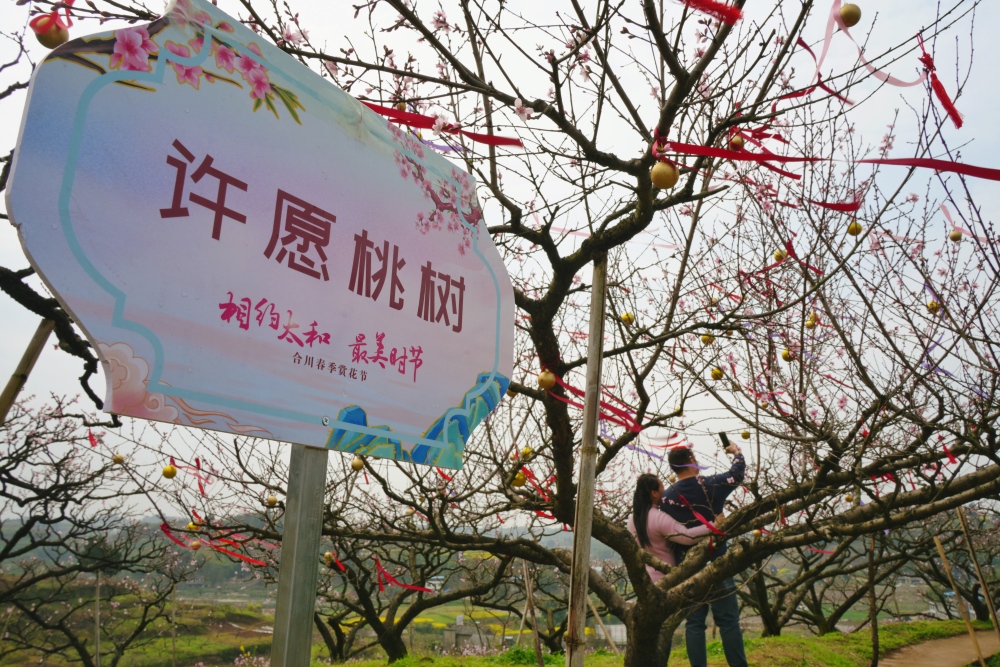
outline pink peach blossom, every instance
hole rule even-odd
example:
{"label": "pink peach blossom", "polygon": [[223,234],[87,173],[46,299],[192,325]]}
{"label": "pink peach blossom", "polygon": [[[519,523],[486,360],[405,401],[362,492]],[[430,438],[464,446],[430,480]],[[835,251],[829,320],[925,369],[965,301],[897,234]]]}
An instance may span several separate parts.
{"label": "pink peach blossom", "polygon": [[158,52],[158,46],[151,40],[145,27],[119,29],[115,33],[116,40],[111,58],[110,65],[112,69],[120,69],[130,71],[151,71],[151,67],[148,61],[149,54]]}
{"label": "pink peach blossom", "polygon": [[233,50],[226,46],[219,46],[215,54],[215,58],[217,67],[229,73],[233,73],[236,62],[236,55]]}
{"label": "pink peach blossom", "polygon": [[266,70],[261,67],[251,70],[247,76],[247,81],[252,87],[251,98],[263,100],[272,88]]}

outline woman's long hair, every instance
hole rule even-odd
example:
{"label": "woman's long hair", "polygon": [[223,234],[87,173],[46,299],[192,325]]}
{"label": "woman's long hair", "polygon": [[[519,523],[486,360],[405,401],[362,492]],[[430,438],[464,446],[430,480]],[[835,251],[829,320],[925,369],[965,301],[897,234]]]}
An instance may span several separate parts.
{"label": "woman's long hair", "polygon": [[652,506],[652,493],[660,488],[660,479],[654,474],[646,473],[639,476],[636,487],[633,500],[633,520],[639,544],[644,547],[651,547],[651,541],[648,536],[647,528],[648,514]]}

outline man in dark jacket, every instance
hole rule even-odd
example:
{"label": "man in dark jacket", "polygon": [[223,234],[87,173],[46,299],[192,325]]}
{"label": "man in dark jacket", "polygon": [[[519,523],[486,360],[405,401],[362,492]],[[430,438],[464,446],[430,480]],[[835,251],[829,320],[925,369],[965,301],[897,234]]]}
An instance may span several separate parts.
{"label": "man in dark jacket", "polygon": [[[733,456],[733,464],[728,472],[702,478],[693,451],[685,447],[675,448],[668,454],[668,461],[678,480],[662,494],[660,509],[688,527],[698,526],[705,522],[713,522],[723,511],[726,499],[744,479],[746,464],[738,445],[732,444],[724,450]],[[706,640],[706,621],[709,608],[719,629],[725,655],[730,667],[748,667],[739,620],[738,602],[735,581],[728,577],[713,590],[706,601],[692,607],[685,622],[686,644],[691,667],[705,667],[707,663]],[[717,536],[712,536],[711,561],[727,553],[727,545]],[[674,544],[678,564],[682,561],[690,547]]]}

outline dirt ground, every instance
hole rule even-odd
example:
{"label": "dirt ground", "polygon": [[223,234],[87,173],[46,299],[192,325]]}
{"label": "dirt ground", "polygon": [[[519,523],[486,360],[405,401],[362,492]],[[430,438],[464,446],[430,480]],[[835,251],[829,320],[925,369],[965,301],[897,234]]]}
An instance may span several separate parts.
{"label": "dirt ground", "polygon": [[[879,660],[880,667],[962,667],[977,662],[977,654],[969,634],[964,634],[958,636],[926,642],[905,648]],[[993,631],[981,631],[976,633],[977,640],[984,656],[988,657],[1000,651],[1000,642]]]}

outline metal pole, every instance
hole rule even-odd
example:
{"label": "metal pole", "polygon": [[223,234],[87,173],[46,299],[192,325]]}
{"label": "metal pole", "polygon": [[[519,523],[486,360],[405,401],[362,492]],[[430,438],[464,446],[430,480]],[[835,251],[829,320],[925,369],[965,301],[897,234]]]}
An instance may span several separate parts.
{"label": "metal pole", "polygon": [[319,557],[328,455],[328,449],[292,444],[289,466],[289,475],[279,571],[278,589],[271,656],[272,667],[308,667],[311,659],[313,621],[319,572]]}
{"label": "metal pole", "polygon": [[966,518],[964,515],[963,508],[960,506],[957,511],[965,538],[970,557],[975,567],[976,571],[990,614],[992,624],[999,641],[1000,639],[1000,625],[996,616],[996,612],[990,592],[987,587],[985,577],[977,558],[973,547]]}
{"label": "metal pole", "polygon": [[594,261],[588,347],[588,354],[582,437],[574,529],[573,559],[571,577],[568,629],[566,640],[566,667],[583,667],[586,643],[585,631],[589,591],[590,547],[592,532],[596,462],[598,453],[597,438],[604,329],[605,297],[607,259],[605,254]]}
{"label": "metal pole", "polygon": [[945,552],[939,537],[936,534],[933,538],[942,561],[943,567],[953,591],[955,595],[956,604],[969,633],[978,656],[981,667],[987,667],[974,629],[968,616],[964,601],[959,592],[955,584],[950,566],[947,560]]}
{"label": "metal pole", "polygon": [[40,323],[28,345],[19,363],[0,396],[0,424],[5,422],[9,411],[28,378],[49,336],[53,330],[55,324],[53,320],[43,319]]}
{"label": "metal pole", "polygon": [[95,647],[96,667],[100,667],[101,663],[100,644],[100,570],[96,570],[96,588],[95,611]]}

